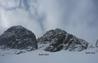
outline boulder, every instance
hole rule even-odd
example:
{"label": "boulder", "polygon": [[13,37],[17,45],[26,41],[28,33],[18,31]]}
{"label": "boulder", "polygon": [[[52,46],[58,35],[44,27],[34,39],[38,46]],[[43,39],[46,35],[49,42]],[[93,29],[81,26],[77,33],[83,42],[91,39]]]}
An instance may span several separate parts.
{"label": "boulder", "polygon": [[62,50],[76,51],[81,51],[87,49],[88,45],[88,42],[84,41],[86,40],[80,39],[78,38],[71,34],[70,34],[63,30],[59,29],[55,29],[53,30],[48,31],[41,37],[37,39],[39,40],[37,40],[39,44],[49,44],[49,46],[48,46],[44,49],[45,51],[56,52]]}
{"label": "boulder", "polygon": [[22,26],[18,25],[19,26],[13,26],[6,30],[0,37],[0,46],[4,46],[5,48],[18,49],[23,49],[34,50],[38,48],[37,41],[35,36],[34,33],[33,33],[27,29]]}

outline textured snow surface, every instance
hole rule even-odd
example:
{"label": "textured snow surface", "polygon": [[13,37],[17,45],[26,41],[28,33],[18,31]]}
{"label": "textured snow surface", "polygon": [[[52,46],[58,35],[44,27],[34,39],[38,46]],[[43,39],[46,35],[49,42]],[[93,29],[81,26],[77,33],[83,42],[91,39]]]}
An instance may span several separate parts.
{"label": "textured snow surface", "polygon": [[[25,53],[17,55],[15,54],[3,56],[0,56],[0,63],[98,63],[98,49],[92,49],[94,50],[90,49],[88,50],[86,50],[82,52],[76,52],[62,51],[53,53],[47,52],[41,50],[37,50]],[[96,53],[87,54],[86,52],[90,51],[89,52],[91,51],[92,53],[94,51]]]}

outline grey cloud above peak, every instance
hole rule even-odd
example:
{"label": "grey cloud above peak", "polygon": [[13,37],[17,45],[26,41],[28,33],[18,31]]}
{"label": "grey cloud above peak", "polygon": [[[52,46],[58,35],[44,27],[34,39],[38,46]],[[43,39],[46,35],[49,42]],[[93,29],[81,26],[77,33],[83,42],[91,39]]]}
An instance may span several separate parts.
{"label": "grey cloud above peak", "polygon": [[[0,0],[0,10],[1,10],[0,13],[0,30],[3,30],[7,27],[9,27],[13,25],[24,25],[22,26],[26,27],[34,32],[38,35],[43,33],[44,31],[55,28],[60,28],[66,30],[66,31],[86,40],[91,42],[96,41],[96,40],[98,37],[98,8],[97,3],[98,1],[96,0],[73,0],[75,1],[71,0],[11,0],[7,1],[5,0]],[[2,5],[5,7],[6,8],[11,7],[8,9],[15,9],[13,10],[6,11],[2,9],[2,6]],[[13,4],[8,6],[4,4],[2,4],[1,6],[1,2],[2,3],[7,3],[5,2],[9,2],[9,4]],[[34,2],[36,3],[33,3]],[[6,27],[5,26],[6,24]]]}

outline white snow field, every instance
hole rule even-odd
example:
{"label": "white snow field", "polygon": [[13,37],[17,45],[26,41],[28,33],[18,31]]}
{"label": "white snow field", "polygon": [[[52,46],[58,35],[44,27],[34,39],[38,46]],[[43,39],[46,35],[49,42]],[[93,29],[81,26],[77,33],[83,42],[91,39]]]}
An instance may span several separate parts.
{"label": "white snow field", "polygon": [[12,54],[8,54],[4,56],[0,56],[0,63],[98,63],[98,49],[93,49],[95,50],[89,49],[81,52],[75,52],[65,51],[63,50],[59,52],[46,52],[41,50],[37,50],[25,53],[19,54],[20,55]]}

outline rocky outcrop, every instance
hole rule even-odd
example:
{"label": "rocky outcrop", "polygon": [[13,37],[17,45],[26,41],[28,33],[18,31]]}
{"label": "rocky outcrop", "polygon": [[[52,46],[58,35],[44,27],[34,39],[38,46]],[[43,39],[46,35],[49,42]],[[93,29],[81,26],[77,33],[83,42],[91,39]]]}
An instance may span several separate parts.
{"label": "rocky outcrop", "polygon": [[96,45],[97,48],[98,46],[98,41],[97,39],[95,46]]}
{"label": "rocky outcrop", "polygon": [[27,29],[19,25],[20,26],[14,26],[8,29],[6,29],[8,30],[4,32],[0,37],[0,46],[2,46],[6,48],[17,49],[27,49],[32,50],[37,49],[38,45],[37,47],[37,41],[35,36],[34,33],[33,33]]}
{"label": "rocky outcrop", "polygon": [[35,33],[33,33],[27,29],[21,26],[13,26],[11,27],[4,32],[0,37],[0,47],[14,49],[18,49],[22,50],[23,49],[34,50],[38,48],[38,46],[46,51],[52,52],[56,52],[62,50],[77,51],[81,51],[87,49],[88,45],[88,44],[89,43],[84,40],[80,39],[73,35],[68,33],[65,31],[60,29],[56,29],[48,31],[41,37],[36,40],[36,38],[34,34]]}
{"label": "rocky outcrop", "polygon": [[37,40],[39,44],[49,44],[49,46],[48,46],[43,50],[47,51],[54,52],[62,50],[62,49],[72,51],[81,51],[87,49],[88,45],[88,44],[89,43],[84,40],[78,38],[71,34],[70,34],[63,30],[59,29],[54,29],[56,30],[51,30],[45,33],[42,37],[38,38],[38,40]]}

